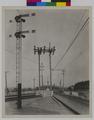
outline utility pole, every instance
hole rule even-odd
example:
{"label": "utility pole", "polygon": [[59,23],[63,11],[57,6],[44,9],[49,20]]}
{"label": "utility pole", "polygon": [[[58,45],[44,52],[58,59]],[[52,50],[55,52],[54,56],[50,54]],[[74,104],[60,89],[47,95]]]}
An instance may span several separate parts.
{"label": "utility pole", "polygon": [[16,79],[18,90],[18,97],[17,101],[18,99],[17,103],[17,107],[18,109],[22,108],[22,97],[21,93],[22,87],[22,38],[25,38],[25,34],[24,36],[25,33],[29,33],[29,31],[22,31],[22,23],[26,22],[24,21],[26,20],[22,18],[25,17],[29,17],[29,14],[25,14],[21,15],[15,16],[15,20],[17,24],[17,29],[15,34],[16,40]]}
{"label": "utility pole", "polygon": [[33,88],[35,91],[35,77],[33,80]]}
{"label": "utility pole", "polygon": [[48,48],[49,56],[49,63],[50,75],[50,90],[52,90],[52,77],[51,64],[51,56],[53,52],[53,56],[56,49],[55,50],[55,45],[52,49],[51,47],[51,43],[49,43],[49,50]]}
{"label": "utility pole", "polygon": [[51,55],[54,55],[55,49],[56,51],[55,47],[55,45],[52,49],[50,44],[49,42],[49,48],[46,48],[46,46],[42,47],[38,47],[34,46],[34,53],[35,55],[37,51],[39,58],[39,89],[40,87],[40,56],[43,52],[44,55],[46,52],[49,53],[49,59],[50,73],[50,90],[52,90],[52,80],[51,67]]}
{"label": "utility pole", "polygon": [[60,89],[61,87],[61,79],[60,81]]}
{"label": "utility pole", "polygon": [[[64,91],[64,76],[65,70],[63,69],[52,69],[52,71],[61,71],[62,72],[62,76],[63,86],[63,93]],[[61,85],[61,82],[60,83]]]}
{"label": "utility pole", "polygon": [[47,79],[47,87],[49,87],[49,81]]}
{"label": "utility pole", "polygon": [[52,90],[52,79],[51,66],[51,54],[50,50],[51,48],[51,44],[49,42],[49,62],[50,74],[50,90]]}
{"label": "utility pole", "polygon": [[63,93],[64,91],[64,72],[65,72],[63,68],[62,72],[63,78]]}
{"label": "utility pole", "polygon": [[8,95],[8,90],[7,79],[7,73],[10,71],[5,71],[5,81],[6,85],[5,83],[6,86],[5,87],[6,95]]}
{"label": "utility pole", "polygon": [[39,77],[39,91],[40,89],[40,56],[42,53],[42,47],[38,47],[34,46],[34,54],[38,53],[38,57],[39,65],[38,63],[39,67],[38,65]]}
{"label": "utility pole", "polygon": [[43,50],[43,54],[45,54],[45,52],[48,52],[49,54],[49,65],[50,77],[50,90],[52,90],[52,80],[51,67],[51,55],[54,55],[55,50],[56,50],[54,45],[51,49],[51,43],[49,43],[49,47],[47,49],[45,45],[42,50]]}
{"label": "utility pole", "polygon": [[47,78],[47,88],[49,88],[49,84],[48,75]]}
{"label": "utility pole", "polygon": [[44,66],[42,62],[40,67],[41,69],[40,68],[41,72],[41,76],[42,80],[41,78],[42,82],[41,80],[42,84],[42,89],[44,85],[43,80],[43,76]]}
{"label": "utility pole", "polygon": [[39,91],[40,89],[40,56],[41,54],[42,53],[38,52],[39,64]]}

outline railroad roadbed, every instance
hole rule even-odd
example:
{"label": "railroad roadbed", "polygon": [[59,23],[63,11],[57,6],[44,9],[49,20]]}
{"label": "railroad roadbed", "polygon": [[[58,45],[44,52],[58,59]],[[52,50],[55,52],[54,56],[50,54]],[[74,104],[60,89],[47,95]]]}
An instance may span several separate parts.
{"label": "railroad roadbed", "polygon": [[22,100],[22,107],[21,109],[17,109],[17,101],[9,101],[5,103],[5,115],[76,115],[74,112],[65,106],[59,101],[52,96],[47,96],[49,97],[42,97],[38,98],[37,96],[37,98],[25,99]]}
{"label": "railroad roadbed", "polygon": [[76,114],[89,115],[89,103],[87,101],[80,99],[75,98],[71,96],[63,95],[62,96],[60,95],[54,94],[54,97],[58,100],[64,105],[68,108],[76,113]]}

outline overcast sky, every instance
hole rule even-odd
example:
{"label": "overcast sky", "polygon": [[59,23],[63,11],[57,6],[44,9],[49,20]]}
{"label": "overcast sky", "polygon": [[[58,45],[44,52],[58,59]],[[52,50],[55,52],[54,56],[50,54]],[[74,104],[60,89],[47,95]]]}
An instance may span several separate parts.
{"label": "overcast sky", "polygon": [[[50,41],[52,47],[55,46],[56,50],[54,55],[52,55],[52,68],[57,67],[54,69],[64,69],[65,71],[64,79],[65,81],[65,86],[73,85],[74,84],[80,81],[89,80],[89,33],[88,22],[85,26],[84,29],[82,29],[79,35],[76,40],[67,53],[63,59],[64,60],[61,60],[59,64],[57,64],[58,62],[64,54],[66,50],[71,43],[85,21],[88,17],[88,10],[83,9],[59,10],[15,10],[11,10],[7,9],[9,10],[5,10],[5,71],[9,71],[7,75],[8,87],[16,87],[16,37],[15,39],[14,34],[16,31],[16,23],[14,19],[16,15],[21,14],[27,13],[31,14],[32,12],[36,12],[36,16],[25,18],[27,22],[23,23],[23,30],[28,30],[31,32],[30,33],[26,35],[26,38],[22,40],[22,83],[23,87],[33,87],[33,80],[35,77],[36,81],[36,87],[38,84],[38,54],[34,55],[34,51],[33,49],[34,45],[38,46],[39,47],[46,45],[48,47]],[[43,62],[44,66],[44,84],[47,84],[47,80],[49,80],[49,55],[46,53],[45,55],[41,55],[41,62]],[[53,84],[59,85],[59,81],[63,78],[62,77],[61,71],[53,71],[52,74],[52,80]],[[31,33],[32,28],[36,30],[36,33]],[[12,37],[10,38],[9,36],[11,33]],[[9,22],[9,20],[12,20],[12,23]]]}

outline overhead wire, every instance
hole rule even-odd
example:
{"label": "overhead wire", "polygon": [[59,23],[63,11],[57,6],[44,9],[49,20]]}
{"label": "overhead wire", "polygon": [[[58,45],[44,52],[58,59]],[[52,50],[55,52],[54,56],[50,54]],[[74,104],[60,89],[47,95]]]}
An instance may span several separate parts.
{"label": "overhead wire", "polygon": [[66,66],[70,65],[71,64],[75,61],[79,59],[79,57],[83,55],[83,53],[84,55],[86,51],[82,51],[84,52],[81,52],[70,62],[66,65],[64,67],[65,70]]}
{"label": "overhead wire", "polygon": [[59,60],[55,66],[54,69],[59,65],[61,61],[63,61],[64,58],[67,53],[74,43],[77,39],[77,37],[78,37],[80,33],[83,29],[87,23],[89,19],[89,16],[85,21],[84,23],[78,32],[75,36],[72,42],[71,42],[63,55]]}

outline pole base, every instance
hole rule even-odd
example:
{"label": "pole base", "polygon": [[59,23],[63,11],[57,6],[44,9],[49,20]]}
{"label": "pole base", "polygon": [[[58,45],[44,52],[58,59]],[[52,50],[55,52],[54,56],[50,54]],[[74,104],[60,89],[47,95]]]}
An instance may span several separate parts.
{"label": "pole base", "polygon": [[21,90],[22,86],[21,83],[18,83],[18,97],[17,108],[20,109],[22,108],[22,101]]}

